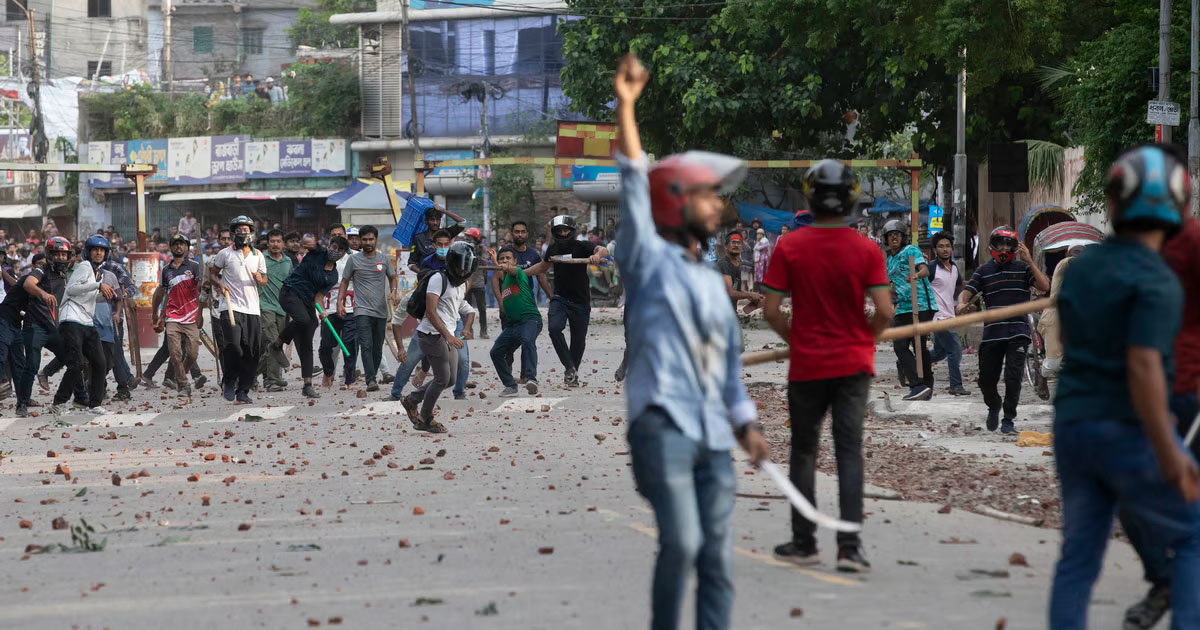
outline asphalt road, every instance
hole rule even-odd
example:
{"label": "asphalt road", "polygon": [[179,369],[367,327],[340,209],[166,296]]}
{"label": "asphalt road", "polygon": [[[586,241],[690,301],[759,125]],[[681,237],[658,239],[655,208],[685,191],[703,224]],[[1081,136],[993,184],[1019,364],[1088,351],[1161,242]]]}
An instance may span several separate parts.
{"label": "asphalt road", "polygon": [[[546,333],[540,339],[541,395],[503,400],[482,339],[471,342],[479,368],[467,401],[442,398],[439,414],[451,432],[438,437],[414,432],[399,405],[350,391],[328,390],[310,407],[297,390],[258,396],[248,408],[230,405],[210,386],[182,408],[168,392],[139,390],[132,405],[109,404],[109,414],[72,428],[42,428],[48,418],[12,418],[11,398],[0,411],[0,567],[0,628],[305,628],[636,628],[648,626],[650,576],[655,550],[654,517],[631,483],[622,388],[611,379],[623,345],[617,316],[597,313],[590,337],[582,389],[566,390]],[[1003,616],[1011,629],[1044,627],[1050,577],[1057,554],[1058,533],[923,503],[869,500],[865,543],[874,571],[865,578],[835,573],[833,534],[820,533],[826,565],[805,570],[774,560],[769,550],[788,536],[787,507],[781,500],[745,497],[736,501],[736,628],[993,628]],[[1143,592],[1139,566],[1127,544],[1113,542],[1093,603],[1091,628],[1118,628],[1123,609]],[[55,518],[93,525],[92,541],[107,540],[103,551],[80,552],[67,529],[54,529]],[[739,493],[776,495],[768,479],[739,462]],[[750,382],[783,382],[784,365],[770,364],[746,370]],[[834,506],[834,479],[818,480],[820,504]],[[765,330],[751,330],[748,348],[775,342]],[[1030,566],[1009,566],[1012,553],[1023,553]],[[937,419],[960,412],[929,407]],[[213,359],[201,356],[212,380]]]}

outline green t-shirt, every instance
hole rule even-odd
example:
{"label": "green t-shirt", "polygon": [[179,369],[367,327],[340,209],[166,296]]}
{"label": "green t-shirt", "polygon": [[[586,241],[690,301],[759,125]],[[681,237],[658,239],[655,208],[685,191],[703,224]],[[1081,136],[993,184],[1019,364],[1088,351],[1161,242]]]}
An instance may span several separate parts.
{"label": "green t-shirt", "polygon": [[512,324],[535,319],[540,320],[541,316],[533,299],[531,288],[531,282],[524,270],[518,268],[515,275],[505,274],[501,281],[501,298],[504,310],[505,320],[508,324]]}
{"label": "green t-shirt", "polygon": [[285,255],[278,261],[274,260],[269,254],[264,256],[267,270],[268,284],[259,290],[259,300],[261,308],[282,315],[286,315],[279,303],[279,293],[285,280],[291,272],[293,268],[291,259]]}

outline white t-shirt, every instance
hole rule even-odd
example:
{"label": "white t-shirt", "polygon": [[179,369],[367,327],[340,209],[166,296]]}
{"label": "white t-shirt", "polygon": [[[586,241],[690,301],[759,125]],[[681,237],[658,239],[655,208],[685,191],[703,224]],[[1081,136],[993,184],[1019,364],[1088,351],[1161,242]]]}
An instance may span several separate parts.
{"label": "white t-shirt", "polygon": [[954,295],[959,276],[957,265],[951,264],[951,269],[947,270],[939,261],[935,260],[930,262],[932,274],[933,272],[932,266],[937,266],[936,272],[931,283],[935,296],[938,309],[934,316],[934,321],[954,318],[957,303]]}
{"label": "white t-shirt", "polygon": [[[337,302],[336,300],[340,290],[340,284],[336,284],[327,291],[325,298],[323,308],[336,314]],[[345,303],[345,310],[347,314],[354,314],[354,283],[351,281],[348,286],[346,295],[344,299]],[[343,277],[345,267],[350,256],[359,252],[356,250],[350,250],[337,261],[335,265],[339,280]]]}
{"label": "white t-shirt", "polygon": [[[453,331],[459,318],[477,312],[465,299],[466,291],[466,283],[458,286],[445,287],[445,273],[438,272],[429,278],[427,286],[427,294],[440,295],[436,311],[446,328]],[[440,334],[430,321],[427,314],[421,321],[416,330],[428,334]]]}
{"label": "white t-shirt", "polygon": [[253,273],[266,274],[265,256],[253,248],[248,256],[243,256],[242,251],[231,246],[221,250],[212,262],[212,266],[221,270],[220,275],[222,283],[229,289],[227,301],[223,291],[219,292],[218,312],[227,311],[231,302],[233,311],[256,316],[260,315],[258,284],[254,281]]}

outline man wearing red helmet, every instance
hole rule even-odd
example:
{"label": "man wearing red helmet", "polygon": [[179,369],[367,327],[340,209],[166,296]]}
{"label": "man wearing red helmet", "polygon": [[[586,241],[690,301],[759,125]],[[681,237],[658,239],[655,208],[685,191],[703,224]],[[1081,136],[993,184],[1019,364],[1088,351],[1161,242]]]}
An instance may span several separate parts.
{"label": "man wearing red helmet", "polygon": [[66,273],[71,261],[72,249],[71,243],[63,237],[51,237],[45,245],[45,262],[40,266],[35,265],[28,275],[22,279],[22,286],[28,297],[22,331],[25,356],[25,369],[18,378],[16,416],[26,416],[32,401],[32,388],[35,377],[39,369],[42,349],[49,348],[56,356],[63,353],[61,339],[57,330],[58,306],[64,297],[66,284]]}
{"label": "man wearing red helmet", "polygon": [[638,490],[655,509],[659,546],[652,591],[652,629],[677,629],[684,595],[692,569],[698,573],[697,617],[701,626],[714,629],[729,628],[733,597],[731,520],[736,482],[730,452],[737,438],[756,464],[768,457],[768,448],[756,422],[757,410],[741,382],[740,333],[737,318],[727,305],[728,295],[718,274],[698,259],[698,250],[718,229],[723,203],[718,195],[730,193],[744,177],[745,163],[734,158],[699,151],[668,157],[650,169],[638,136],[634,105],[649,75],[632,54],[622,60],[615,79],[619,136],[617,160],[621,170],[621,215],[616,256],[628,296],[626,308],[628,357],[627,400],[630,425],[628,434],[633,471]]}
{"label": "man wearing red helmet", "polygon": [[[999,426],[1004,434],[1017,434],[1015,424],[1027,349],[1031,339],[1030,323],[1025,315],[985,324],[983,336],[979,349],[979,386],[988,409],[987,429],[994,432]],[[1000,226],[993,230],[989,240],[989,247],[993,259],[977,269],[960,294],[958,308],[958,314],[965,313],[971,300],[980,293],[989,310],[1030,301],[1031,286],[1046,294],[1050,289],[1050,282],[1043,272],[1034,264],[1028,248],[1018,241],[1017,233],[1007,226]],[[1003,366],[1005,393],[1002,401],[997,388]]]}

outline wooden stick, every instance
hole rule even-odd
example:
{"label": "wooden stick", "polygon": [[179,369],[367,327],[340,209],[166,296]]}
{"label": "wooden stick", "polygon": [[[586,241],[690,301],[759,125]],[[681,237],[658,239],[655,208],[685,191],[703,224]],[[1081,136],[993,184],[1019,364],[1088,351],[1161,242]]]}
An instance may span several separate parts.
{"label": "wooden stick", "polygon": [[[920,323],[916,325],[893,327],[886,330],[878,337],[877,341],[888,341],[918,335],[931,335],[935,333],[968,326],[979,323],[987,323],[1025,315],[1050,307],[1054,303],[1048,297],[1037,300],[995,309],[991,309],[949,319]],[[787,359],[790,351],[786,348],[769,350],[746,353],[742,355],[743,365],[747,366]]]}
{"label": "wooden stick", "polygon": [[1040,526],[1045,522],[1043,518],[1032,517],[1010,513],[994,509],[989,506],[980,504],[975,509],[982,514],[999,519],[1032,526]]}
{"label": "wooden stick", "polygon": [[552,257],[547,259],[551,264],[589,264],[589,258],[564,258]]}
{"label": "wooden stick", "polygon": [[[914,327],[919,324],[917,286],[918,282],[915,276],[915,259],[910,256],[908,260],[910,275],[910,283],[912,318]],[[914,347],[913,352],[915,358],[916,374],[919,380],[924,378],[923,356],[921,350],[921,336],[918,332],[913,338]]]}
{"label": "wooden stick", "polygon": [[236,322],[231,305],[230,294],[228,290],[223,288],[223,293],[226,300],[226,304],[227,308],[226,312],[228,321],[231,327],[235,327],[237,326]]}

